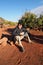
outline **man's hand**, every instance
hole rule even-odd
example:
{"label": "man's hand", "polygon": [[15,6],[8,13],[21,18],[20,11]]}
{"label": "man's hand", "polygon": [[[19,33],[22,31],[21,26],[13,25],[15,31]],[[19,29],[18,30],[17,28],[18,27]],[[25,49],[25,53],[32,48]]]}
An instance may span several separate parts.
{"label": "man's hand", "polygon": [[23,36],[24,34],[24,32],[21,32],[20,35]]}

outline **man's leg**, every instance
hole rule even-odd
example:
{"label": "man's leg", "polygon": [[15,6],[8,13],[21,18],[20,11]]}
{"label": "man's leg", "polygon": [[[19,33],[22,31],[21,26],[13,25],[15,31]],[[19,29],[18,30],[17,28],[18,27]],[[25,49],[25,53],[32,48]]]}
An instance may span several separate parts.
{"label": "man's leg", "polygon": [[33,41],[31,41],[29,36],[28,33],[24,33],[26,34],[23,36],[28,38],[28,42],[31,43]]}
{"label": "man's leg", "polygon": [[16,36],[16,43],[15,44],[19,46],[20,48],[21,46],[21,50],[24,51],[24,48],[21,42],[21,40],[25,37],[23,36]]}

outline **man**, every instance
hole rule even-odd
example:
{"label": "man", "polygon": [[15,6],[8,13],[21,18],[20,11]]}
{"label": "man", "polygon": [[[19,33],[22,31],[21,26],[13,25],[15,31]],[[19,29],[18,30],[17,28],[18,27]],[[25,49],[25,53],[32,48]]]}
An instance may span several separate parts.
{"label": "man", "polygon": [[28,42],[31,43],[31,41],[28,34],[27,30],[24,28],[23,27],[21,23],[18,23],[18,24],[13,33],[14,39],[15,40],[16,38],[16,40],[15,44],[19,46],[20,48],[21,46],[21,50],[24,51],[24,48],[21,42],[21,40],[25,37],[29,38],[28,39]]}

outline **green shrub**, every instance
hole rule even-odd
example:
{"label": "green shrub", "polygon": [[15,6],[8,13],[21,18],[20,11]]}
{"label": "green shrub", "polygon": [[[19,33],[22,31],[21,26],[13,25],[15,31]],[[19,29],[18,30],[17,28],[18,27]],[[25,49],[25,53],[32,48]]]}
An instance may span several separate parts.
{"label": "green shrub", "polygon": [[28,27],[33,29],[35,28],[39,29],[37,28],[42,29],[43,29],[43,15],[40,15],[40,17],[38,19],[36,15],[30,12],[25,12],[25,14],[23,15],[19,21],[20,22],[22,23],[24,27]]}

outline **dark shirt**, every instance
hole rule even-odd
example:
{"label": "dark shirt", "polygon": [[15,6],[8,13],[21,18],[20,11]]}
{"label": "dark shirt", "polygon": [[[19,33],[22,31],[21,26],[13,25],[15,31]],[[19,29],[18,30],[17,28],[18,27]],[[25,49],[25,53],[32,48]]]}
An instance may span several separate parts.
{"label": "dark shirt", "polygon": [[21,32],[24,32],[24,34],[28,31],[24,28],[23,27],[20,29],[17,27],[16,27],[13,33],[14,36],[16,36],[20,35]]}

